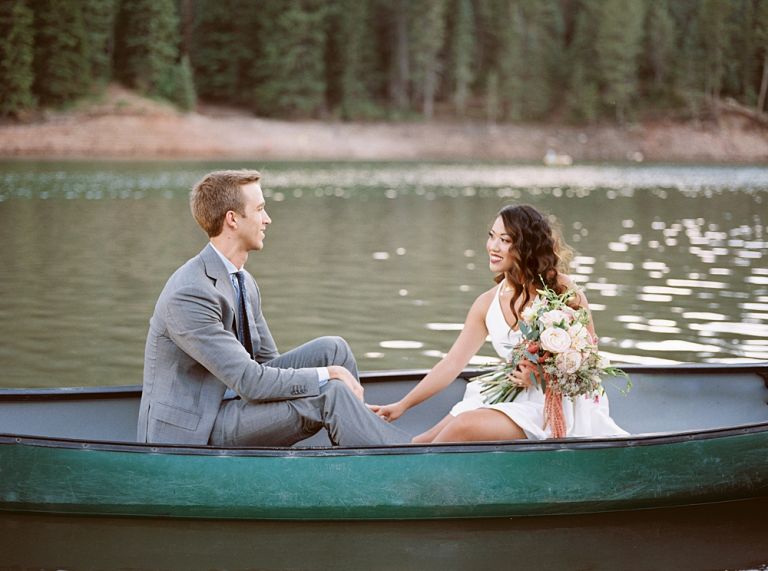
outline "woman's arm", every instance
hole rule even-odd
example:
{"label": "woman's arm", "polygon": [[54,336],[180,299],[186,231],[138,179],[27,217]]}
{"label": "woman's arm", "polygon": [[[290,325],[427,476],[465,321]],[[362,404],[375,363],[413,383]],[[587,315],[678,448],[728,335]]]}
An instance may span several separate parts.
{"label": "woman's arm", "polygon": [[490,303],[495,297],[495,288],[478,297],[473,304],[469,311],[462,331],[447,354],[431,370],[404,398],[397,402],[387,405],[369,405],[370,409],[383,419],[391,421],[401,416],[405,411],[429,398],[447,387],[460,373],[483,344],[488,334],[485,322],[485,317]]}

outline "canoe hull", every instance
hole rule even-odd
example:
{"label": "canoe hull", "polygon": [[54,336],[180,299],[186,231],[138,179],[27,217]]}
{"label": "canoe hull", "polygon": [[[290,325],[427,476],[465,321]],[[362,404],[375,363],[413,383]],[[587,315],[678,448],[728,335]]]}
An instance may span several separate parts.
{"label": "canoe hull", "polygon": [[[135,433],[140,387],[82,388],[34,390],[0,390],[0,510],[80,514],[233,519],[346,520],[469,518],[591,513],[709,503],[768,496],[768,365],[694,365],[666,368],[634,366],[631,371],[634,387],[628,396],[610,394],[613,418],[634,435],[625,437],[381,447],[335,448],[321,432],[293,448],[226,448],[135,443]],[[416,435],[441,419],[461,395],[472,372],[467,372],[444,391],[406,413],[397,422],[405,431]],[[424,371],[365,373],[366,393],[371,402],[392,402],[412,388]]]}
{"label": "canoe hull", "polygon": [[747,429],[639,440],[626,439],[550,442],[536,446],[521,444],[455,445],[385,449],[329,450],[299,450],[289,455],[263,451],[155,448],[148,453],[141,446],[79,445],[23,438],[0,439],[0,510],[109,515],[257,519],[417,519],[520,516],[587,513],[705,503],[768,496],[768,430]]}

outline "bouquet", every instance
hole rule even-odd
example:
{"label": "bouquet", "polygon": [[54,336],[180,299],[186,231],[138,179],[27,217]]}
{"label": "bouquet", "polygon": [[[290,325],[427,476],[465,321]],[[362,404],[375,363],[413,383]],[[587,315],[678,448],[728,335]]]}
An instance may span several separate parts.
{"label": "bouquet", "polygon": [[531,374],[532,383],[540,386],[545,395],[545,427],[551,423],[553,438],[565,437],[565,426],[562,408],[562,396],[574,398],[581,396],[598,399],[604,392],[601,375],[622,376],[627,378],[627,389],[631,388],[631,382],[625,372],[611,365],[608,359],[597,352],[597,340],[588,332],[589,315],[585,308],[575,309],[567,304],[577,293],[569,289],[560,295],[545,285],[531,305],[523,310],[518,324],[524,340],[513,347],[507,360],[488,372],[472,379],[482,382],[484,386],[481,392],[489,404],[513,401],[524,389],[515,380],[512,375],[524,359],[536,365],[539,375]]}

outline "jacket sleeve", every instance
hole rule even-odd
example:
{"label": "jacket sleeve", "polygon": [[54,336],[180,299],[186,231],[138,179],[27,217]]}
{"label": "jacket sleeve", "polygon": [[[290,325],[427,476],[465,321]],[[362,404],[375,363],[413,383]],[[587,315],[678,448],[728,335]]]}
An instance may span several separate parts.
{"label": "jacket sleeve", "polygon": [[265,366],[253,360],[232,332],[224,328],[220,303],[224,303],[224,298],[214,299],[207,290],[189,285],[173,293],[167,303],[165,319],[169,337],[186,353],[244,399],[252,401],[284,400],[320,394],[317,371],[311,368],[285,369]]}

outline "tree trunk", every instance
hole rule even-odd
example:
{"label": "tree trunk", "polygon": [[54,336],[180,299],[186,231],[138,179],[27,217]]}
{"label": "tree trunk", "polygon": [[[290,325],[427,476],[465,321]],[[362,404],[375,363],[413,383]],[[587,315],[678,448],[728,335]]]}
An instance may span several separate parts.
{"label": "tree trunk", "polygon": [[185,55],[190,53],[193,33],[194,7],[192,4],[191,0],[182,0],[179,4],[179,14],[181,26],[181,53]]}
{"label": "tree trunk", "polygon": [[405,109],[408,105],[408,85],[410,72],[409,67],[409,47],[407,5],[405,0],[400,0],[396,3],[395,22],[395,35],[394,56],[392,64],[390,88],[390,96],[395,106],[400,109]]}
{"label": "tree trunk", "polygon": [[434,69],[428,69],[426,75],[424,85],[423,116],[427,119],[432,119],[434,112],[434,104],[436,81],[436,73]]}
{"label": "tree trunk", "polygon": [[762,112],[764,108],[766,99],[766,92],[768,92],[768,52],[764,55],[763,66],[763,71],[760,90],[758,99],[757,108],[757,112]]}

